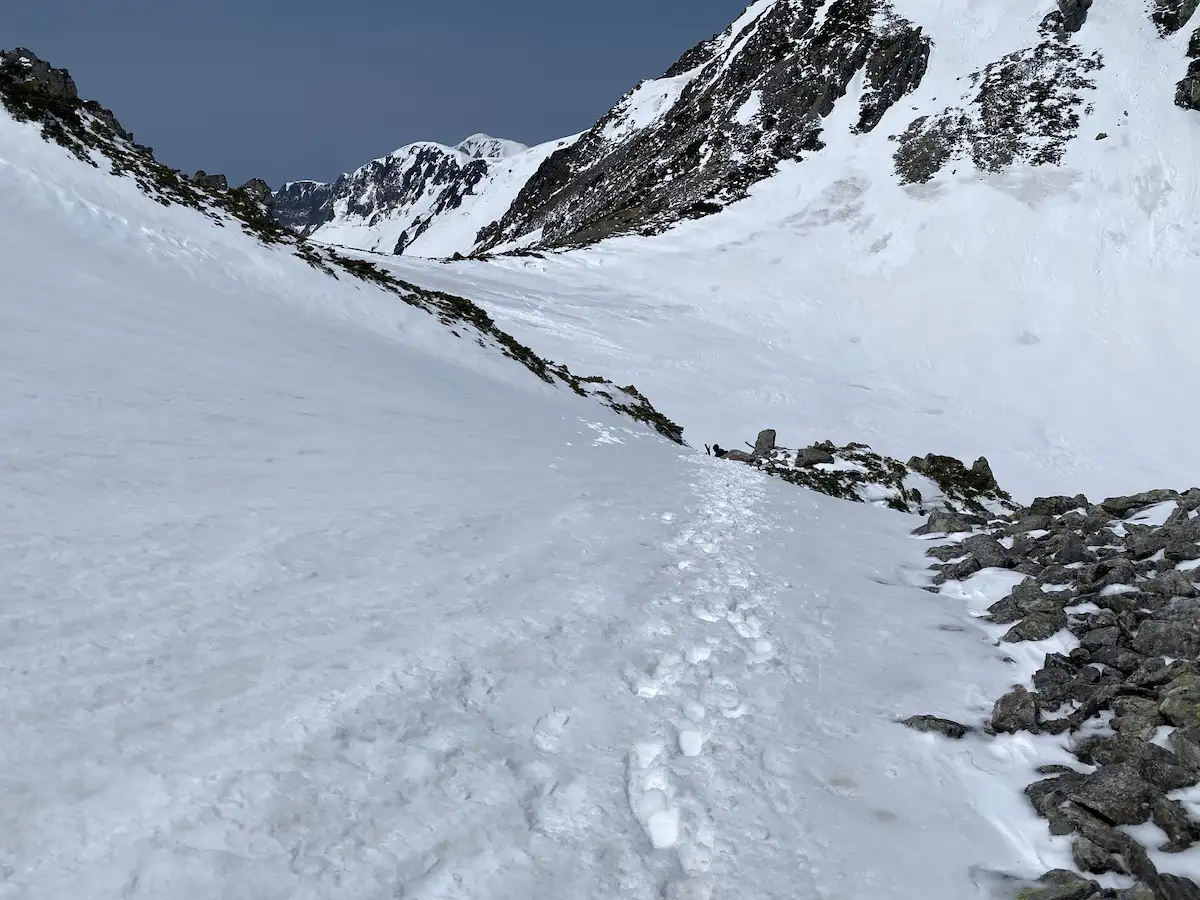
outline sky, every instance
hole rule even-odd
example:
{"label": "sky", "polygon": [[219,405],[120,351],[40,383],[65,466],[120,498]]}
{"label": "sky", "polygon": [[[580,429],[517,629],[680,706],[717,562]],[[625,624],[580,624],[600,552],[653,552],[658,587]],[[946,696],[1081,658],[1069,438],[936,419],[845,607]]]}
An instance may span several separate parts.
{"label": "sky", "polygon": [[604,3],[564,3],[559,0],[466,0],[414,3],[403,0],[171,0],[40,0],[4,10],[0,46],[25,46],[53,64],[71,70],[83,97],[104,103],[164,163],[188,171],[224,172],[235,184],[259,176],[277,188],[284,181],[305,178],[328,180],[414,140],[454,143],[477,131],[532,144],[586,130],[639,79],[656,77],[692,45],[723,29],[739,15],[748,0],[608,0]]}

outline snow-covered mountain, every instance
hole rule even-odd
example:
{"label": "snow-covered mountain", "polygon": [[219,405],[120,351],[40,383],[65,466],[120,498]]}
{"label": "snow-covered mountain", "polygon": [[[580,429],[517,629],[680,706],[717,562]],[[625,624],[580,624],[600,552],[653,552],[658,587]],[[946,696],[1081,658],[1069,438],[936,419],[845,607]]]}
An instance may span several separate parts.
{"label": "snow-covered mountain", "polygon": [[838,152],[829,145],[875,145],[889,150],[872,176],[906,186],[941,183],[961,170],[990,175],[1020,167],[1060,165],[1075,142],[1105,140],[1118,146],[1156,126],[1161,106],[1179,122],[1200,105],[1185,56],[1200,56],[1200,36],[1189,44],[1184,29],[1196,7],[1190,0],[1164,0],[1126,15],[1082,0],[1064,0],[1018,11],[992,5],[961,15],[919,0],[756,0],[727,32],[690,50],[662,78],[641,84],[582,138],[552,156],[523,189],[505,216],[481,236],[480,249],[521,243],[545,248],[587,243],[618,233],[655,233],[686,218],[708,215],[741,198],[786,162],[806,162]]}
{"label": "snow-covered mountain", "polygon": [[1187,40],[1194,5],[1188,0],[1163,0],[1129,13],[1130,27],[1116,24],[1124,15],[1081,0],[1063,0],[1018,12],[970,13],[965,19],[921,0],[755,0],[729,29],[685,53],[662,77],[639,84],[589,131],[559,146],[537,147],[496,186],[495,196],[439,239],[416,245],[411,235],[441,215],[458,220],[457,197],[486,194],[493,188],[480,177],[462,176],[470,186],[449,190],[450,199],[413,216],[373,199],[391,179],[425,180],[427,162],[400,160],[420,175],[387,174],[376,164],[356,187],[365,202],[336,214],[328,238],[359,248],[391,253],[397,246],[416,256],[578,245],[625,233],[653,234],[686,220],[710,215],[738,200],[786,164],[808,165],[833,154],[830,144],[878,147],[882,153],[872,177],[900,186],[937,185],[969,171],[978,177],[1029,166],[1050,168],[1091,153],[1076,145],[1098,140],[1116,169],[1126,164],[1125,143],[1160,126],[1160,106],[1174,124],[1200,109],[1200,31]]}
{"label": "snow-covered mountain", "polygon": [[472,249],[476,233],[505,212],[520,189],[548,155],[569,144],[569,140],[553,142],[535,148],[477,133],[453,147],[430,142],[413,143],[344,175],[331,184],[308,181],[286,183],[274,196],[274,212],[281,222],[320,242],[382,253],[438,257]]}

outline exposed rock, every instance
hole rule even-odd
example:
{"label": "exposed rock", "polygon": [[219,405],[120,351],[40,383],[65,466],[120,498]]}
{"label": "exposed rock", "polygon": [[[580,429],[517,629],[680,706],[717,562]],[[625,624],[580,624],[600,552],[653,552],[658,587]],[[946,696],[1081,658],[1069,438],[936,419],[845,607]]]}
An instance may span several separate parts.
{"label": "exposed rock", "polygon": [[1166,688],[1159,708],[1161,713],[1171,724],[1183,728],[1190,728],[1200,726],[1200,680],[1190,676],[1186,676],[1170,683]]}
{"label": "exposed rock", "polygon": [[1100,506],[1106,511],[1119,518],[1123,518],[1138,510],[1170,500],[1180,497],[1176,490],[1150,490],[1136,495],[1108,498],[1100,502]]}
{"label": "exposed rock", "polygon": [[775,429],[766,429],[760,431],[756,439],[753,455],[759,457],[768,457],[775,448],[777,435]]}
{"label": "exposed rock", "polygon": [[970,729],[963,725],[952,720],[928,715],[917,715],[904,720],[902,724],[912,729],[923,732],[941,734],[956,740],[964,737]]}
{"label": "exposed rock", "polygon": [[1059,564],[1068,565],[1075,563],[1095,561],[1095,556],[1087,547],[1082,537],[1074,533],[1068,533],[1063,539],[1058,550],[1055,555],[1055,559]]}
{"label": "exposed rock", "polygon": [[918,117],[900,137],[894,160],[900,180],[914,184],[928,181],[953,160],[969,158],[980,171],[998,172],[1021,161],[1034,165],[1059,164],[1069,141],[1076,135],[1089,108],[1084,94],[1096,88],[1092,73],[1103,66],[1099,53],[1086,53],[1074,43],[1061,40],[1058,35],[1049,35],[1034,47],[1014,51],[969,76],[970,88],[952,105],[935,114]]}
{"label": "exposed rock", "polygon": [[1080,570],[1078,575],[1080,589],[1087,592],[1100,591],[1104,588],[1115,585],[1131,585],[1136,581],[1137,574],[1132,562],[1124,557],[1119,557],[1114,559],[1106,560],[1087,566]]}
{"label": "exposed rock", "polygon": [[1029,508],[1030,515],[1058,516],[1079,508],[1086,509],[1089,505],[1087,498],[1081,494],[1074,497],[1059,496],[1043,497],[1035,498]]}
{"label": "exposed rock", "polygon": [[1200,636],[1190,628],[1166,621],[1148,620],[1141,624],[1133,644],[1134,649],[1145,655],[1151,655],[1193,659],[1200,654]]}
{"label": "exposed rock", "polygon": [[1163,35],[1171,35],[1186,26],[1197,9],[1198,0],[1155,0],[1152,19]]}
{"label": "exposed rock", "polygon": [[14,79],[15,83],[33,91],[55,97],[59,97],[71,100],[78,100],[79,96],[75,83],[67,70],[53,67],[25,48],[17,48],[10,51],[0,51],[0,71]]}
{"label": "exposed rock", "polygon": [[794,464],[798,467],[807,467],[816,465],[833,463],[835,459],[833,455],[829,450],[816,446],[812,446],[799,450]]}
{"label": "exposed rock", "polygon": [[[706,42],[670,69],[680,81],[668,87],[657,81],[640,85],[574,143],[550,155],[522,189],[503,217],[477,235],[482,251],[537,232],[537,248],[574,246],[625,233],[655,233],[682,219],[706,216],[745,196],[751,186],[774,173],[780,161],[800,159],[820,151],[825,121],[855,78],[862,78],[863,88],[855,132],[872,131],[901,96],[915,88],[923,77],[930,44],[918,26],[904,19],[886,3],[867,0],[836,0],[825,8],[811,3],[769,3],[744,25],[736,40]],[[641,127],[635,110],[661,90],[667,99],[652,127]]]}
{"label": "exposed rock", "polygon": [[1171,570],[1141,585],[1144,590],[1165,596],[1194,597],[1200,594],[1191,579],[1183,572]]}
{"label": "exposed rock", "polygon": [[1200,778],[1197,773],[1186,767],[1176,754],[1132,733],[1124,732],[1113,736],[1103,735],[1086,738],[1075,747],[1075,753],[1082,762],[1106,766],[1125,764],[1132,765],[1146,782],[1161,791],[1165,792],[1193,786]]}
{"label": "exposed rock", "polygon": [[1039,882],[1043,887],[1028,890],[1020,892],[1020,900],[1089,900],[1099,894],[1100,887],[1097,882],[1086,879],[1075,873],[1064,870],[1053,870],[1040,878]]}
{"label": "exposed rock", "polygon": [[272,201],[273,193],[269,185],[261,179],[254,178],[248,181],[237,189],[245,192],[261,203],[268,204]]}
{"label": "exposed rock", "polygon": [[1087,838],[1077,835],[1072,844],[1072,857],[1075,864],[1081,871],[1093,874],[1115,873],[1126,874],[1123,864],[1116,857]]}
{"label": "exposed rock", "polygon": [[1151,889],[1156,900],[1200,900],[1200,887],[1189,879],[1171,874],[1159,874],[1146,881]]}
{"label": "exposed rock", "polygon": [[1037,732],[1039,715],[1034,698],[1024,686],[1018,686],[997,701],[994,707],[991,721],[992,729],[998,733],[1014,733],[1024,730]]}
{"label": "exposed rock", "polygon": [[1025,641],[1035,641],[1046,640],[1067,626],[1067,618],[1064,612],[1059,611],[1055,613],[1033,613],[1015,625],[1003,636],[1002,640],[1011,643]]}
{"label": "exposed rock", "polygon": [[1142,740],[1149,740],[1154,734],[1157,728],[1164,723],[1158,709],[1158,704],[1153,700],[1140,697],[1121,697],[1113,701],[1114,718],[1111,725],[1120,735],[1128,734]]}
{"label": "exposed rock", "polygon": [[1071,800],[1116,825],[1135,825],[1143,823],[1150,818],[1152,801],[1158,792],[1142,778],[1136,766],[1128,762],[1104,767],[1085,778],[1084,784],[1068,793]]}
{"label": "exposed rock", "polygon": [[1119,628],[1113,626],[1094,629],[1084,634],[1081,639],[1081,646],[1090,651],[1094,651],[1104,647],[1116,646],[1121,633]]}
{"label": "exposed rock", "polygon": [[1186,727],[1177,727],[1171,733],[1168,739],[1180,765],[1195,773],[1200,773],[1200,724]]}
{"label": "exposed rock", "polygon": [[1066,33],[1075,33],[1081,29],[1086,20],[1088,12],[1092,5],[1092,0],[1057,0],[1058,8],[1062,18],[1062,30]]}
{"label": "exposed rock", "polygon": [[962,541],[960,545],[964,552],[968,553],[984,568],[996,567],[1001,568],[1011,568],[1014,562],[1008,550],[1003,547],[997,540],[987,535],[972,535]]}
{"label": "exposed rock", "polygon": [[192,179],[198,186],[207,190],[218,191],[223,191],[228,189],[228,182],[226,176],[219,174],[214,174],[210,175],[203,170],[199,170],[195,174]]}
{"label": "exposed rock", "polygon": [[1167,835],[1168,841],[1158,848],[1164,852],[1173,853],[1183,852],[1193,846],[1200,835],[1196,825],[1191,820],[1182,804],[1161,795],[1153,799],[1152,820]]}

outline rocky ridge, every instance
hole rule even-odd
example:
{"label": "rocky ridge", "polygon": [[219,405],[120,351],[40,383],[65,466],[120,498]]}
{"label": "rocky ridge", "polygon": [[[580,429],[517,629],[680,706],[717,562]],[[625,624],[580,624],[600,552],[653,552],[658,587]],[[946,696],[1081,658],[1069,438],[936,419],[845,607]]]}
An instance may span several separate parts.
{"label": "rocky ridge", "polygon": [[109,110],[94,101],[82,100],[68,71],[54,67],[24,48],[0,52],[0,103],[15,120],[40,125],[43,138],[64,148],[82,163],[96,168],[105,160],[113,176],[132,178],[143,192],[160,204],[186,206],[206,215],[217,228],[235,224],[262,243],[286,249],[314,268],[334,278],[346,276],[376,285],[406,303],[436,316],[455,336],[501,352],[550,385],[562,385],[581,396],[590,397],[619,414],[645,424],[675,443],[683,444],[683,430],[656,409],[634,386],[618,387],[600,376],[579,377],[565,366],[545,359],[499,328],[486,312],[470,300],[405,283],[370,263],[310,243],[278,222],[269,208],[270,188],[257,178],[238,188],[229,188],[226,177],[199,171],[192,178],[157,161],[151,149],[137,144]]}

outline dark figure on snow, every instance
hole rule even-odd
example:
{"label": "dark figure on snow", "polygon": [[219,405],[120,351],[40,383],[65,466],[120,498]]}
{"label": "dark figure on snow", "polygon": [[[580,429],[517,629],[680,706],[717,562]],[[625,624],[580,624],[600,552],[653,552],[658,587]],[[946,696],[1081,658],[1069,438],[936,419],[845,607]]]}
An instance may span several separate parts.
{"label": "dark figure on snow", "polygon": [[728,451],[722,448],[717,444],[712,445],[712,454],[719,458],[723,458]]}

